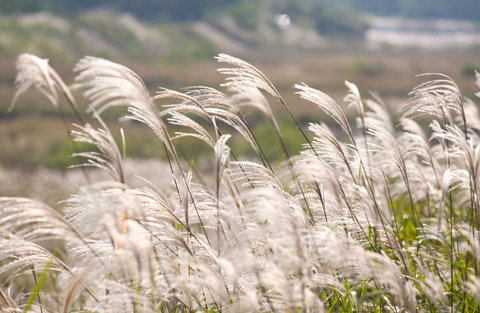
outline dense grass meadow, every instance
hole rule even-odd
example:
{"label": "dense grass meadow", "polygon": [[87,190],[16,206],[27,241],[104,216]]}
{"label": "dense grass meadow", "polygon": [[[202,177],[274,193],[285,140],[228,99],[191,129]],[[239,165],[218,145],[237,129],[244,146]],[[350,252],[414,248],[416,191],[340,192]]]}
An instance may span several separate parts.
{"label": "dense grass meadow", "polygon": [[[284,97],[259,69],[240,59],[221,53],[217,57],[227,94],[211,87],[195,86],[174,90],[162,88],[151,96],[143,80],[131,69],[101,58],[85,57],[76,63],[74,83],[67,85],[46,60],[24,53],[17,58],[16,94],[11,107],[14,113],[17,99],[27,96],[45,97],[57,111],[63,123],[54,126],[70,136],[75,170],[81,170],[87,184],[74,186],[75,193],[54,208],[30,198],[0,197],[0,312],[399,312],[480,312],[480,196],[480,118],[475,101],[463,96],[455,82],[444,74],[425,74],[418,78],[423,81],[397,109],[401,117],[397,126],[379,94],[358,89],[354,82],[345,81],[347,110],[357,112],[354,122],[332,97],[299,81],[292,96]],[[122,110],[123,122],[150,129],[154,137],[144,145],[157,147],[158,158],[169,160],[166,167],[151,167],[150,174],[169,180],[168,187],[143,179],[141,187],[131,187],[129,171],[137,167],[126,153],[130,144],[118,123],[111,130],[101,117],[111,110]],[[305,127],[288,104],[293,97],[311,102],[311,109],[323,112],[335,123],[334,127],[318,120]],[[272,134],[262,139],[251,127],[245,113],[247,109],[261,114]],[[199,158],[181,153],[194,141],[211,151]],[[280,126],[272,108],[273,103],[287,111],[292,127]],[[87,112],[80,110],[74,95],[80,91],[89,104]],[[292,136],[304,146],[296,150],[288,144]],[[247,157],[236,154],[247,146],[253,154]],[[99,180],[92,168],[100,169],[108,175]],[[276,158],[264,151],[276,148]],[[480,89],[480,74],[476,74],[476,84]]]}

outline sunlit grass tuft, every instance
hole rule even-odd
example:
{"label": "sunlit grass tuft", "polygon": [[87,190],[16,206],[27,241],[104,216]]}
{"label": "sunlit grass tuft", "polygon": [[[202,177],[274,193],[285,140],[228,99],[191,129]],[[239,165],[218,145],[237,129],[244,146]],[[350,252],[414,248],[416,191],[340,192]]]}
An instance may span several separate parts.
{"label": "sunlit grass tuft", "polygon": [[[348,92],[345,100],[358,114],[357,123],[350,123],[342,107],[330,96],[305,84],[295,84],[298,96],[313,103],[312,110],[321,109],[334,120],[343,134],[334,133],[324,122],[314,121],[304,130],[274,85],[259,69],[239,59],[223,54],[217,60],[228,64],[219,71],[227,76],[228,95],[208,87],[196,86],[180,91],[162,89],[152,97],[141,78],[130,69],[103,59],[86,57],[77,64],[74,88],[81,90],[90,103],[88,112],[93,114],[100,127],[89,125],[77,111],[77,125],[71,127],[62,113],[66,103],[76,111],[75,99],[48,63],[30,55],[22,55],[18,64],[20,93],[32,86],[39,88],[59,111],[71,140],[76,163],[103,170],[109,175],[100,181],[84,170],[86,184],[78,187],[78,192],[65,200],[58,211],[40,202],[24,198],[0,197],[0,307],[13,311],[178,312],[192,311],[279,312],[478,312],[480,293],[479,271],[480,262],[479,219],[480,117],[472,101],[463,97],[453,80],[442,74],[429,74],[432,79],[414,89],[409,100],[399,108],[404,115],[396,128],[386,106],[375,92],[366,100],[355,84],[346,81]],[[136,165],[126,161],[128,143],[120,130],[120,139],[109,130],[101,115],[116,106],[126,107],[127,118],[147,125],[156,136],[148,145],[157,146],[168,162],[168,167],[151,167],[152,174],[171,182],[167,186],[141,178],[142,186],[134,188],[128,170]],[[244,114],[246,107],[261,111],[271,130],[269,137],[250,126]],[[279,102],[292,118],[293,129],[280,128],[268,101],[267,93]],[[185,158],[185,137],[196,140],[210,150],[207,161],[191,155]],[[252,149],[248,159],[236,154],[236,140],[229,137],[233,131],[246,141],[242,149]],[[412,117],[428,115],[431,121],[428,129],[423,129]],[[210,174],[199,174],[198,167],[201,162],[210,163]],[[286,140],[293,135],[303,146],[300,152]]]}

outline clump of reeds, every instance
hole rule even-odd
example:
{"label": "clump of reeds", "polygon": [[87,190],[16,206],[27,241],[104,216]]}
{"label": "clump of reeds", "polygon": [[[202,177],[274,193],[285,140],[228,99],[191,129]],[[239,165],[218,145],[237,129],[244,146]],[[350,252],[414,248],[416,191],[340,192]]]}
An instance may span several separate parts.
{"label": "clump of reeds", "polygon": [[[350,125],[341,107],[328,95],[305,84],[295,85],[299,96],[312,102],[334,119],[346,134],[347,142],[341,142],[324,123],[312,123],[308,128],[315,138],[309,141],[306,131],[297,123],[307,142],[300,155],[290,156],[265,94],[271,95],[290,112],[287,104],[270,81],[255,67],[239,59],[221,54],[216,59],[233,67],[218,70],[228,76],[225,85],[231,93],[230,97],[214,88],[198,86],[186,88],[184,92],[162,89],[154,96],[150,95],[142,80],[132,70],[104,59],[85,57],[74,67],[77,74],[75,88],[81,88],[90,103],[88,111],[101,123],[97,130],[83,120],[70,91],[47,62],[26,53],[17,59],[19,94],[34,85],[60,110],[62,93],[77,115],[80,124],[67,127],[72,140],[93,144],[93,152],[78,151],[74,156],[85,161],[77,166],[92,166],[104,169],[112,180],[80,187],[78,194],[64,201],[61,213],[39,202],[22,198],[0,198],[0,312],[182,312],[189,311],[284,312],[423,311],[478,312],[480,303],[479,246],[480,121],[476,107],[471,100],[463,98],[456,84],[447,76],[434,74],[434,79],[416,87],[400,110],[403,114],[399,128],[394,127],[386,106],[376,94],[365,101],[354,84],[346,82],[348,93],[344,100],[358,111],[357,125]],[[157,175],[171,175],[175,187],[173,191],[161,190],[146,180],[144,188],[131,189],[124,176],[125,142],[120,149],[100,116],[105,109],[125,105],[131,119],[147,124],[157,135],[170,161],[170,172]],[[174,136],[195,136],[214,150],[214,179],[209,186],[191,182],[195,172],[179,158],[167,123],[190,129]],[[285,160],[275,165],[265,155],[242,112],[244,105],[253,106],[264,114],[276,132]],[[257,155],[257,161],[239,161],[228,146],[229,134],[222,133],[219,124],[226,124],[245,138]],[[412,118],[426,114],[433,116],[428,134]],[[160,110],[156,101],[161,99],[178,100]]]}

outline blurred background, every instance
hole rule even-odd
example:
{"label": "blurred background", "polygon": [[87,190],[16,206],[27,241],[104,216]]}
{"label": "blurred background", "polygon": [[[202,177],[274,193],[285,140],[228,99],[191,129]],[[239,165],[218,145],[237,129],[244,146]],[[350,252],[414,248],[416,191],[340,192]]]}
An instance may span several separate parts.
{"label": "blurred background", "polygon": [[[395,117],[398,105],[408,98],[408,93],[423,80],[414,76],[424,73],[444,73],[455,80],[465,96],[476,100],[475,69],[480,69],[480,0],[228,0],[0,0],[0,170],[9,171],[16,169],[27,171],[41,167],[63,170],[75,161],[68,157],[73,151],[56,111],[35,89],[22,95],[12,113],[6,113],[14,95],[15,57],[21,53],[31,53],[50,60],[52,66],[69,85],[74,82],[73,66],[84,54],[102,57],[128,66],[143,78],[152,95],[161,87],[179,90],[183,87],[197,85],[219,88],[224,79],[215,69],[223,66],[214,60],[215,54],[226,53],[241,58],[262,70],[278,89],[305,129],[309,122],[332,122],[314,106],[295,95],[294,84],[303,82],[328,94],[342,104],[347,91],[345,80],[355,83],[364,98],[370,97],[370,92],[377,92]],[[127,113],[125,107],[106,111],[103,116],[114,134],[120,138],[119,128],[124,127],[127,139],[127,156],[137,158],[165,158],[165,153],[160,143],[144,125],[120,123],[117,119]],[[280,147],[269,143],[274,131],[260,114],[245,111],[257,137],[265,143],[266,152],[274,161]],[[296,151],[302,147],[293,124],[279,104],[270,99],[290,149]],[[182,139],[185,158],[212,153],[200,140]],[[253,155],[249,145],[238,137],[228,141],[237,155]],[[13,174],[0,176],[0,196],[13,194],[8,189]],[[83,113],[88,105],[79,92],[75,94]],[[65,107],[67,115],[74,122],[74,115]]]}

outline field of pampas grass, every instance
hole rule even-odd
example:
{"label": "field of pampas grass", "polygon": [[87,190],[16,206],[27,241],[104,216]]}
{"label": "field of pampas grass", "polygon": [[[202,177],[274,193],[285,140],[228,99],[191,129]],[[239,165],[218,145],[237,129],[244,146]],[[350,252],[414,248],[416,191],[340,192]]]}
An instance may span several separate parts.
{"label": "field of pampas grass", "polygon": [[[90,151],[77,151],[74,155],[88,182],[54,209],[33,199],[0,197],[0,312],[403,312],[480,312],[480,267],[480,117],[473,100],[464,98],[454,81],[442,74],[427,74],[429,80],[415,88],[400,109],[400,125],[395,126],[380,97],[373,92],[365,99],[354,83],[346,82],[346,101],[358,114],[355,126],[348,121],[342,107],[326,94],[303,83],[295,84],[296,94],[329,115],[344,133],[336,135],[324,122],[316,121],[302,128],[273,84],[260,70],[245,61],[223,54],[217,56],[229,95],[210,87],[196,86],[177,91],[162,89],[152,96],[139,76],[126,67],[101,58],[85,57],[73,69],[78,74],[73,85],[67,86],[46,60],[25,53],[17,58],[16,98],[34,86],[58,109],[73,142],[92,145]],[[158,141],[150,144],[163,146],[169,161],[168,166],[151,169],[170,183],[163,185],[143,179],[140,187],[131,186],[127,169],[133,162],[126,162],[125,142],[117,143],[101,116],[104,111],[116,106],[126,106],[126,119],[145,124],[158,136]],[[212,148],[210,179],[198,179],[193,162],[179,158],[177,137],[193,136]],[[271,123],[277,137],[270,140],[280,145],[279,160],[268,160],[244,116],[246,105],[257,110]],[[300,155],[290,155],[268,100],[273,99],[289,112],[299,134],[306,142]],[[241,135],[258,157],[245,162],[231,151],[226,129]],[[81,89],[90,103],[87,114],[92,114],[100,128],[95,128],[86,122],[76,103],[71,89]],[[97,167],[109,175],[103,181],[91,180],[89,167]],[[73,126],[64,118],[64,110],[73,110],[78,120]],[[425,130],[416,121],[417,116],[428,116],[430,124]]]}

